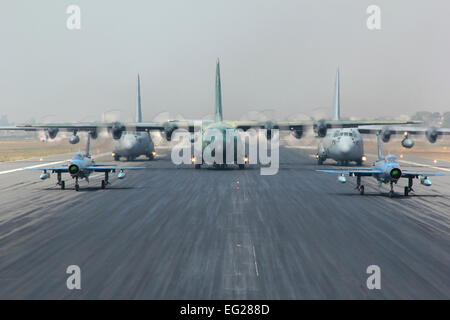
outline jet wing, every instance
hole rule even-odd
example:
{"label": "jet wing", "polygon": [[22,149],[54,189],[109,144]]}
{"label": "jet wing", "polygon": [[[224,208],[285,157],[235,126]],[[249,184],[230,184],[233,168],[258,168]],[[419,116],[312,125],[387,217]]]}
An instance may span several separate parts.
{"label": "jet wing", "polygon": [[356,176],[371,176],[374,174],[379,174],[383,173],[383,172],[379,170],[365,169],[362,169],[358,170],[315,170],[318,172],[331,173],[335,173],[343,175]]}
{"label": "jet wing", "polygon": [[61,173],[68,172],[68,167],[61,167],[57,168],[26,168],[23,170],[34,170],[47,171],[51,171],[53,173]]}
{"label": "jet wing", "polygon": [[88,166],[90,167],[86,167],[86,169],[91,170],[95,172],[115,172],[116,170],[120,171],[125,170],[135,170],[146,169],[146,167],[124,167],[106,166]]}
{"label": "jet wing", "polygon": [[402,177],[408,178],[411,177],[417,178],[420,176],[426,177],[439,176],[447,176],[446,174],[434,173],[423,173],[407,172],[403,171],[402,173]]}
{"label": "jet wing", "polygon": [[[111,129],[115,126],[119,125],[125,127],[126,130],[133,131],[161,130],[164,130],[164,122],[158,122],[136,123],[131,122],[127,123],[113,122],[90,122],[88,123],[53,123],[31,124],[22,124],[12,128],[11,130],[17,130],[34,131],[47,129],[54,128],[61,129],[67,131],[71,131],[75,130],[80,131],[92,131],[98,129]],[[0,130],[10,130],[8,126],[3,128],[0,128]]]}

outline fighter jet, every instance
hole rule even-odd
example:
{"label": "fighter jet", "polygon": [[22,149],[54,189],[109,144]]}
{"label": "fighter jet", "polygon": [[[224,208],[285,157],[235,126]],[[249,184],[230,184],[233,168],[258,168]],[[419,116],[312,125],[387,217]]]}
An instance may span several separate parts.
{"label": "fighter jet", "polygon": [[394,184],[397,184],[400,178],[408,178],[408,186],[404,186],[404,195],[408,196],[411,191],[413,191],[412,187],[414,178],[419,179],[420,183],[425,186],[431,186],[432,182],[428,177],[435,176],[445,176],[445,174],[431,173],[423,173],[403,171],[397,161],[396,157],[393,155],[387,155],[386,158],[383,154],[381,143],[380,134],[377,134],[378,152],[378,158],[371,168],[350,170],[315,170],[319,172],[332,173],[339,173],[338,181],[344,184],[347,180],[345,175],[352,176],[356,176],[357,180],[357,184],[356,188],[362,196],[364,193],[364,185],[361,184],[361,176],[372,176],[377,180],[380,188],[382,184],[390,184],[389,198],[394,196]]}
{"label": "fighter jet", "polygon": [[[271,139],[273,129],[290,131],[294,137],[298,139],[302,138],[304,131],[309,128],[313,129],[317,136],[321,137],[325,137],[329,128],[354,128],[360,125],[388,125],[418,123],[416,122],[403,121],[375,120],[360,120],[356,121],[350,120],[329,120],[279,121],[231,121],[223,120],[222,107],[222,101],[219,60],[217,60],[216,67],[215,105],[214,116],[214,120],[203,120],[193,121],[177,120],[161,122],[148,122],[122,123],[118,122],[110,123],[66,123],[28,124],[17,126],[24,129],[37,128],[43,129],[53,133],[53,138],[59,129],[76,131],[79,130],[88,131],[95,135],[98,130],[107,129],[112,135],[113,139],[117,140],[121,139],[123,133],[127,131],[143,132],[156,131],[162,132],[167,141],[171,141],[173,133],[178,129],[182,129],[186,130],[192,134],[196,132],[196,124],[201,123],[203,133],[201,137],[202,150],[211,145],[210,132],[221,132],[224,136],[227,130],[241,130],[245,131],[252,128],[257,129],[266,129],[267,135],[267,139]],[[193,158],[192,164],[198,169],[203,163],[199,163],[197,158]],[[237,159],[235,156],[235,161],[239,162],[244,159]],[[226,157],[225,152],[223,152],[224,159]]]}
{"label": "fighter jet", "polygon": [[[350,161],[354,161],[357,165],[361,165],[367,159],[364,153],[363,139],[357,128],[344,128],[340,129],[332,129],[328,130],[327,135],[319,142],[318,149],[316,156],[319,165],[322,165],[326,159],[332,159],[337,161],[341,165],[347,165]],[[336,74],[335,87],[334,106],[333,121],[340,121],[340,87],[339,70],[337,70]]]}
{"label": "fighter jet", "polygon": [[85,179],[89,184],[89,177],[92,172],[104,172],[105,176],[101,183],[101,188],[104,190],[109,183],[109,174],[118,171],[117,179],[124,179],[126,174],[125,174],[124,170],[132,170],[145,169],[145,167],[120,167],[112,166],[96,165],[94,160],[91,157],[89,153],[90,141],[90,133],[88,136],[85,153],[78,152],[73,155],[69,165],[65,167],[49,168],[25,168],[25,170],[41,170],[43,171],[40,177],[41,181],[50,178],[50,173],[57,173],[57,184],[63,189],[65,189],[65,182],[62,178],[62,173],[68,173],[75,181],[75,190],[79,192],[79,179]]}

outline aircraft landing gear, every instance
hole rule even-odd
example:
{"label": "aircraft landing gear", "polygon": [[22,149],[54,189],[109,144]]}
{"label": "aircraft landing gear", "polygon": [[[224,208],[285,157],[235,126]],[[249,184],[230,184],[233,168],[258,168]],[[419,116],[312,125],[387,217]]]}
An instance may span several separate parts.
{"label": "aircraft landing gear", "polygon": [[105,186],[109,184],[109,172],[105,172],[105,178],[106,179],[102,180],[101,185],[101,189],[105,189],[107,187]]}
{"label": "aircraft landing gear", "polygon": [[361,166],[362,164],[362,160],[357,160],[356,163],[357,166]]}
{"label": "aircraft landing gear", "polygon": [[65,188],[65,180],[64,182],[61,178],[61,172],[58,172],[57,174],[57,178],[58,180],[57,185],[59,185],[63,191]]}
{"label": "aircraft landing gear", "polygon": [[319,156],[317,159],[317,163],[318,165],[322,165],[325,160],[326,159],[324,159]]}
{"label": "aircraft landing gear", "polygon": [[391,182],[390,185],[390,189],[389,194],[388,194],[391,199],[394,195],[393,182]]}
{"label": "aircraft landing gear", "polygon": [[238,164],[240,170],[245,169],[245,164]]}
{"label": "aircraft landing gear", "polygon": [[360,194],[360,195],[364,195],[364,185],[361,185],[361,176],[357,176],[357,184],[356,189],[359,190]]}
{"label": "aircraft landing gear", "polygon": [[408,180],[408,186],[405,186],[404,189],[404,195],[407,196],[410,194],[408,193],[414,190],[412,189],[413,183],[413,178],[409,177]]}
{"label": "aircraft landing gear", "polygon": [[76,179],[75,184],[75,190],[78,191],[79,191],[79,188],[78,177],[74,178]]}
{"label": "aircraft landing gear", "polygon": [[114,161],[120,161],[120,156],[118,155],[114,155]]}

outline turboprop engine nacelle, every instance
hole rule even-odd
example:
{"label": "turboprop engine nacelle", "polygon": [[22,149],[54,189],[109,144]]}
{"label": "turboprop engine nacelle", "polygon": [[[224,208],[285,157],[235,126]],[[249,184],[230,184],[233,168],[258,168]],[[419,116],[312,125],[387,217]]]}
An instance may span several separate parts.
{"label": "turboprop engine nacelle", "polygon": [[298,139],[302,138],[303,134],[303,130],[297,129],[295,130],[294,130],[290,133],[297,139]]}
{"label": "turboprop engine nacelle", "polygon": [[327,125],[325,121],[323,119],[316,124],[314,126],[314,130],[318,137],[325,137],[327,133]]}
{"label": "turboprop engine nacelle", "polygon": [[382,141],[386,143],[389,142],[390,139],[392,134],[391,130],[388,128],[386,127],[381,130],[381,135]]}
{"label": "turboprop engine nacelle", "polygon": [[167,141],[171,141],[172,136],[173,132],[177,129],[175,126],[172,126],[168,125],[170,126],[165,126],[163,131],[164,133],[164,135]]}
{"label": "turboprop engine nacelle", "polygon": [[113,139],[118,140],[120,139],[123,133],[126,129],[121,123],[117,122],[113,124],[110,131],[112,131],[111,132]]}
{"label": "turboprop engine nacelle", "polygon": [[430,143],[435,143],[437,139],[438,135],[436,128],[431,128],[427,130],[426,131],[425,133],[427,138]]}
{"label": "turboprop engine nacelle", "polygon": [[79,136],[75,134],[73,135],[69,138],[69,143],[72,144],[77,144],[80,140]]}
{"label": "turboprop engine nacelle", "polygon": [[48,136],[52,139],[54,139],[56,137],[59,130],[58,128],[48,128],[47,130]]}

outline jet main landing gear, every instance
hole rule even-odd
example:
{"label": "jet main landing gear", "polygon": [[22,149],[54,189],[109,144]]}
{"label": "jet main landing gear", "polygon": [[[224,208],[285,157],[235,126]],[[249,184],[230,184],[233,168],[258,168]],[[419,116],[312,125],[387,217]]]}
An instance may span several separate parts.
{"label": "jet main landing gear", "polygon": [[59,185],[63,191],[65,188],[65,181],[62,180],[61,176],[61,172],[58,172],[57,174],[57,178],[58,180],[57,185]]}
{"label": "jet main landing gear", "polygon": [[106,179],[102,180],[101,184],[101,188],[104,189],[107,187],[105,186],[109,184],[109,172],[105,172],[105,178]]}
{"label": "jet main landing gear", "polygon": [[409,192],[413,191],[412,187],[413,185],[413,179],[414,178],[410,177],[408,179],[408,186],[405,186],[404,189],[404,195],[407,196],[409,195]]}
{"label": "jet main landing gear", "polygon": [[360,195],[364,195],[364,185],[361,185],[361,176],[357,176],[357,184],[356,189],[359,190],[360,194]]}

